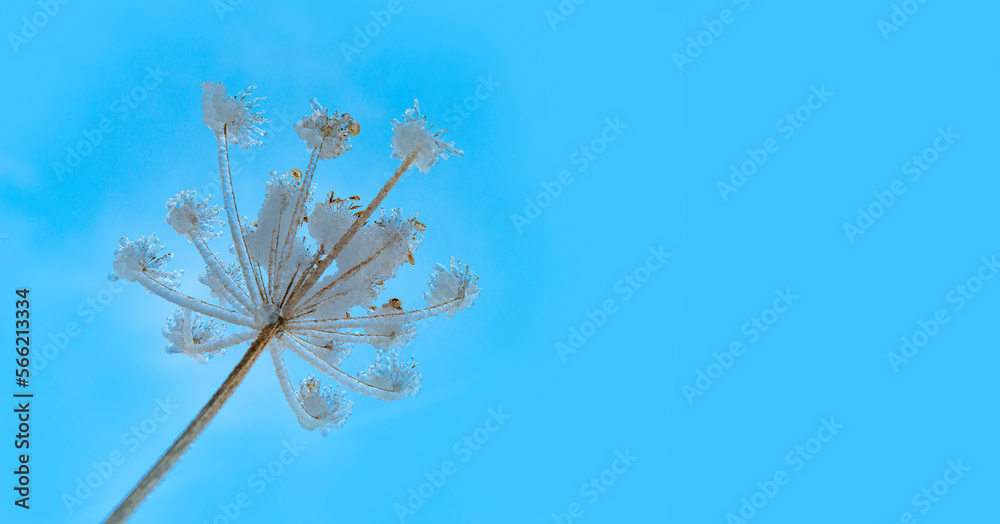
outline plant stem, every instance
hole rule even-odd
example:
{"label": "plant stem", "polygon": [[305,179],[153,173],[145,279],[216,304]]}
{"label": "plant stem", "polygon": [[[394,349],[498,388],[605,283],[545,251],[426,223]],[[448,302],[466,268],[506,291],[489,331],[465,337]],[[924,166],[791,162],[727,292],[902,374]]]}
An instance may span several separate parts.
{"label": "plant stem", "polygon": [[277,322],[270,324],[263,329],[240,361],[213,396],[171,446],[106,520],[105,524],[116,524],[125,522],[179,460],[195,440],[219,411],[245,377],[270,340],[280,331],[284,324],[284,320],[279,318]]}

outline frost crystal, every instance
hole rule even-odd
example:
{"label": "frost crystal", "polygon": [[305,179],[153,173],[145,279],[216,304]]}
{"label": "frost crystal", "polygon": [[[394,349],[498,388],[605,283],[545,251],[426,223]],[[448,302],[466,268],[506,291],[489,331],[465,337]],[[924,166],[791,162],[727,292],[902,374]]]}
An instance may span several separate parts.
{"label": "frost crystal", "polygon": [[359,372],[359,379],[364,382],[380,389],[395,392],[405,396],[410,396],[418,394],[420,390],[422,377],[412,356],[409,362],[399,357],[395,349],[391,349],[387,354],[382,350],[378,351],[375,363],[366,370]]}
{"label": "frost crystal", "polygon": [[159,269],[174,256],[169,253],[162,256],[156,256],[163,249],[160,240],[151,235],[147,237],[142,237],[134,241],[124,237],[119,242],[119,247],[114,254],[113,272],[108,276],[111,281],[122,279],[134,282],[144,274],[160,280],[163,285],[171,288],[177,286],[181,283],[177,280],[181,275],[183,271],[167,271]]}
{"label": "frost crystal", "polygon": [[171,344],[166,347],[167,353],[183,353],[204,364],[212,357],[224,352],[224,347],[220,347],[217,343],[221,338],[226,328],[224,324],[219,323],[214,319],[203,320],[202,315],[193,313],[189,310],[177,310],[168,318],[162,334]]}
{"label": "frost crystal", "polygon": [[[212,297],[217,299],[222,306],[233,305],[235,308],[239,303],[226,288],[220,276],[209,268],[203,273],[198,276],[198,280],[209,288]],[[243,288],[243,277],[240,266],[236,261],[231,261],[224,269],[225,272],[242,291]]]}
{"label": "frost crystal", "polygon": [[300,389],[298,399],[306,413],[316,421],[314,428],[303,425],[309,429],[319,428],[323,436],[327,436],[331,429],[337,429],[341,428],[350,414],[353,403],[345,398],[344,392],[329,386],[322,388],[319,380],[310,375],[307,379],[303,379],[300,383]]}
{"label": "frost crystal", "polygon": [[[377,349],[400,348],[417,335],[410,324],[401,323],[397,324],[383,324],[365,327],[365,332],[370,335],[378,336],[384,338],[381,340],[375,340],[370,344]],[[380,308],[374,307],[368,308],[371,313],[376,315],[397,314],[403,311],[400,299],[394,298],[387,303],[383,304]]]}
{"label": "frost crystal", "polygon": [[256,137],[266,134],[257,126],[268,121],[261,116],[262,112],[255,112],[254,107],[262,98],[248,99],[251,87],[233,97],[229,97],[226,90],[221,83],[203,82],[202,87],[204,93],[202,103],[204,123],[218,135],[222,135],[225,130],[225,139],[232,144],[239,145],[245,149],[251,146],[258,146],[262,144]]}
{"label": "frost crystal", "polygon": [[313,113],[294,124],[294,128],[299,137],[307,143],[307,149],[311,152],[318,150],[319,158],[325,160],[335,158],[351,148],[349,141],[350,137],[358,135],[360,130],[360,125],[348,114],[340,115],[336,110],[331,118],[327,111],[314,97],[310,103]]}
{"label": "frost crystal", "polygon": [[454,142],[446,142],[439,140],[439,136],[444,132],[432,133],[433,123],[428,127],[425,116],[420,115],[419,102],[415,98],[414,108],[405,110],[402,121],[395,119],[391,121],[394,134],[391,144],[393,150],[391,158],[405,159],[411,151],[419,151],[412,165],[424,173],[428,173],[431,165],[436,164],[439,156],[444,159],[448,159],[448,152],[462,156],[463,151],[454,148]]}
{"label": "frost crystal", "polygon": [[[259,145],[257,124],[264,121],[252,108],[260,99],[247,100],[248,92],[230,98],[220,83],[204,82],[204,122],[216,133],[225,224],[220,211],[191,191],[182,191],[167,202],[166,224],[193,244],[207,266],[198,279],[220,305],[210,304],[176,290],[181,272],[164,269],[171,257],[153,236],[131,240],[124,237],[115,253],[111,278],[139,282],[146,290],[180,306],[163,329],[170,353],[183,353],[202,363],[228,348],[258,340],[255,351],[265,347],[271,354],[281,391],[300,424],[307,429],[320,429],[323,434],[344,424],[352,405],[341,390],[320,387],[319,381],[309,376],[296,391],[284,363],[287,353],[296,355],[349,390],[386,401],[418,394],[421,376],[414,361],[401,359],[396,352],[415,336],[414,322],[430,317],[466,309],[478,294],[477,276],[453,258],[449,269],[437,264],[425,297],[430,307],[406,310],[396,297],[378,307],[374,305],[385,285],[405,263],[415,264],[414,253],[423,240],[425,225],[397,210],[374,212],[408,167],[414,166],[424,172],[450,152],[461,154],[452,144],[442,142],[419,112],[419,105],[407,110],[402,121],[393,120],[392,157],[404,160],[370,205],[364,206],[359,197],[338,198],[332,192],[316,200],[313,179],[318,160],[336,158],[350,149],[349,137],[357,135],[361,127],[346,113],[330,112],[313,99],[313,112],[294,126],[312,154],[305,172],[294,169],[282,174],[272,171],[264,200],[254,219],[238,215],[228,158],[230,145]],[[376,361],[355,377],[338,368],[358,342],[378,348]],[[229,257],[223,257],[208,244],[226,230]],[[236,328],[226,335],[226,325]]]}
{"label": "frost crystal", "polygon": [[454,308],[449,310],[448,316],[452,316],[455,311],[463,311],[468,307],[472,306],[479,293],[478,284],[478,277],[471,272],[467,266],[462,266],[457,259],[452,258],[449,269],[440,264],[436,265],[435,272],[430,279],[429,285],[430,291],[424,294],[425,300],[432,306],[447,304],[454,304]]}
{"label": "frost crystal", "polygon": [[168,211],[165,222],[173,228],[179,235],[186,236],[200,234],[207,239],[215,238],[222,235],[221,227],[223,223],[218,217],[220,207],[209,207],[208,200],[196,201],[197,193],[193,191],[183,191],[166,203]]}

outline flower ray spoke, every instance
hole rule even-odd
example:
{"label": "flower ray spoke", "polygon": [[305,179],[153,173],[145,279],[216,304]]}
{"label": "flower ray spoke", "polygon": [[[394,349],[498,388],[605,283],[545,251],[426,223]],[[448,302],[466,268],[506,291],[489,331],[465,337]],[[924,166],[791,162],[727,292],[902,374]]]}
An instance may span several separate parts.
{"label": "flower ray spoke", "polygon": [[[223,193],[224,205],[239,262],[244,274],[244,278],[252,300],[254,304],[262,303],[258,289],[261,283],[258,275],[254,272],[248,255],[243,232],[234,196],[228,156],[228,145],[225,131],[221,134],[217,134],[218,151],[220,166],[220,179]],[[257,288],[250,284],[254,282],[257,284]]]}
{"label": "flower ray spoke", "polygon": [[352,391],[383,400],[394,400],[406,397],[408,395],[374,386],[353,377],[342,371],[338,368],[327,363],[303,347],[293,335],[290,339],[289,349],[325,374]]}
{"label": "flower ray spoke", "polygon": [[282,392],[288,404],[297,418],[301,425],[310,429],[314,428],[319,425],[319,422],[305,411],[302,407],[289,378],[283,356],[284,351],[282,347],[288,344],[283,337],[279,337],[277,345],[273,344],[268,348],[271,355]]}
{"label": "flower ray spoke", "polygon": [[248,312],[254,308],[253,302],[247,294],[236,283],[228,272],[223,267],[215,255],[208,246],[203,236],[199,233],[191,235],[191,240],[211,271],[216,275],[225,287],[231,297],[235,299]]}
{"label": "flower ray spoke", "polygon": [[409,323],[445,313],[461,304],[462,298],[457,298],[448,302],[425,308],[396,313],[330,320],[295,320],[288,323],[291,329],[335,329],[357,328],[377,325]]}
{"label": "flower ray spoke", "polygon": [[145,274],[140,274],[136,280],[147,290],[177,305],[214,318],[247,327],[253,327],[253,322],[251,318],[233,311],[209,304],[169,288]]}
{"label": "flower ray spoke", "polygon": [[291,327],[290,332],[297,335],[304,335],[317,338],[323,340],[328,340],[337,342],[352,343],[379,344],[391,340],[391,337],[384,335],[377,335],[346,333],[317,329],[302,329]]}

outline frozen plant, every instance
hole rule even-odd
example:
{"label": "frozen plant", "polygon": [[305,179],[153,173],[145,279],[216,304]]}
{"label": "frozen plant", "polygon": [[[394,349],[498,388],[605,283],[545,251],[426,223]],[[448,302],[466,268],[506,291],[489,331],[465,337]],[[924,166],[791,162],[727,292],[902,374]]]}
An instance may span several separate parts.
{"label": "frozen plant", "polygon": [[[440,158],[463,153],[441,139],[420,113],[417,100],[401,119],[392,121],[391,157],[402,160],[399,167],[377,195],[363,210],[357,197],[316,196],[313,179],[319,161],[336,158],[351,148],[350,141],[361,129],[349,114],[330,113],[313,98],[312,113],[293,126],[311,154],[306,171],[271,172],[263,203],[255,219],[238,216],[227,152],[232,143],[245,148],[260,145],[258,125],[265,121],[255,107],[261,98],[250,98],[249,89],[232,98],[220,83],[203,83],[204,123],[213,130],[217,141],[223,202],[222,209],[186,190],[167,201],[166,223],[195,247],[207,265],[198,280],[208,287],[218,306],[179,292],[181,271],[165,269],[170,257],[156,237],[123,238],[115,254],[110,279],[127,279],[178,306],[163,330],[169,353],[186,354],[202,364],[231,347],[249,343],[249,348],[225,382],[182,434],[111,515],[108,522],[122,522],[129,517],[216,414],[264,350],[270,352],[281,391],[302,428],[326,433],[343,425],[353,405],[340,388],[325,387],[311,375],[294,388],[285,366],[285,352],[296,355],[348,390],[388,401],[418,394],[422,377],[414,360],[401,358],[397,351],[415,335],[412,323],[438,314],[451,315],[472,305],[479,292],[476,275],[453,258],[448,266],[438,264],[430,279],[425,308],[407,309],[398,298],[374,305],[385,284],[404,262],[414,263],[413,252],[422,242],[425,225],[397,210],[383,211],[373,220],[372,215],[401,176],[411,167],[426,173]],[[354,377],[340,368],[357,342],[379,349],[375,362]],[[223,209],[232,243],[227,250],[236,260],[228,261],[208,243],[227,228],[220,215]]]}

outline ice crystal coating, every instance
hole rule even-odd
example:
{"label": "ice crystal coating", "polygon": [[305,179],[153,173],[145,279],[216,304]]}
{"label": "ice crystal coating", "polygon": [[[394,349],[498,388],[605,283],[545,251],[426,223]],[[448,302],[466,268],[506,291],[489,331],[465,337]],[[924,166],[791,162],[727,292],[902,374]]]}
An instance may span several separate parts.
{"label": "ice crystal coating", "polygon": [[[411,324],[402,322],[395,324],[383,324],[365,327],[365,333],[379,337],[384,339],[372,341],[371,345],[378,349],[400,348],[415,337],[416,333]],[[394,298],[380,307],[370,307],[369,310],[372,315],[379,315],[398,314],[403,311],[400,299]]]}
{"label": "ice crystal coating", "polygon": [[335,158],[352,147],[349,142],[351,136],[355,136],[359,133],[360,125],[348,114],[340,115],[336,110],[331,118],[326,110],[314,97],[310,102],[313,113],[292,126],[300,138],[306,142],[308,151],[312,152],[318,149],[319,158],[325,160]]}
{"label": "ice crystal coating", "polygon": [[317,205],[308,220],[308,232],[319,244],[333,246],[347,231],[355,219],[354,212],[361,207],[353,200],[335,198],[331,196],[328,201]]}
{"label": "ice crystal coating", "polygon": [[205,365],[211,357],[224,352],[224,348],[214,344],[220,340],[226,329],[225,325],[217,322],[213,319],[204,320],[201,315],[195,314],[188,310],[175,310],[161,333],[171,343],[166,348],[167,353],[182,353]]}
{"label": "ice crystal coating", "polygon": [[[353,402],[345,398],[344,391],[327,386],[323,389],[319,380],[312,375],[301,381],[298,397],[303,409],[317,422],[322,435],[327,436],[332,429],[340,429],[351,413]],[[312,429],[303,425],[308,429]]]}
{"label": "ice crystal coating", "polygon": [[[198,276],[198,280],[209,288],[211,296],[219,301],[220,305],[224,307],[231,305],[235,306],[238,302],[226,288],[221,276],[208,267],[206,271]],[[238,262],[232,261],[224,268],[224,272],[231,278],[238,288],[243,289],[243,276]]]}
{"label": "ice crystal coating", "polygon": [[461,265],[457,258],[452,258],[448,269],[441,264],[436,265],[435,272],[431,277],[429,283],[429,292],[424,294],[424,299],[432,306],[455,302],[456,306],[447,313],[450,318],[456,311],[464,311],[467,307],[471,307],[479,293],[478,282],[478,277],[466,266]]}
{"label": "ice crystal coating", "polygon": [[394,133],[391,143],[393,151],[390,158],[405,159],[412,151],[419,151],[412,165],[424,173],[428,173],[431,166],[437,163],[439,155],[442,159],[447,159],[449,152],[453,154],[462,155],[463,151],[454,148],[454,142],[444,142],[438,138],[444,131],[432,133],[433,124],[428,125],[425,116],[420,115],[419,102],[415,98],[414,108],[405,110],[402,121],[394,118],[391,122]]}
{"label": "ice crystal coating", "polygon": [[255,329],[260,330],[277,320],[279,316],[279,311],[276,305],[270,304],[265,304],[254,310],[253,325]]}
{"label": "ice crystal coating", "polygon": [[206,239],[215,238],[222,235],[222,227],[223,223],[218,217],[220,207],[209,207],[208,198],[197,202],[197,191],[182,191],[165,203],[168,210],[165,220],[178,234],[189,237],[199,232]]}
{"label": "ice crystal coating", "polygon": [[365,370],[359,371],[359,380],[383,390],[395,392],[405,396],[417,395],[420,391],[422,377],[415,362],[412,357],[408,362],[400,357],[394,348],[386,352],[382,350],[378,351],[375,362]]}
{"label": "ice crystal coating", "polygon": [[287,248],[292,247],[291,257],[297,260],[305,255],[305,248],[300,238],[287,236],[295,218],[292,211],[302,190],[302,181],[289,173],[278,175],[276,171],[272,171],[270,180],[266,185],[266,197],[258,213],[257,220],[246,236],[247,251],[252,259],[269,273],[276,270],[279,259]]}
{"label": "ice crystal coating", "polygon": [[233,97],[229,97],[225,88],[221,83],[206,82],[202,83],[203,95],[202,106],[204,123],[218,135],[225,133],[225,137],[229,144],[239,145],[245,149],[254,146],[258,146],[262,144],[256,137],[267,134],[257,126],[268,121],[261,116],[262,112],[254,112],[254,107],[262,98],[248,99],[250,90],[256,86],[250,87]]}
{"label": "ice crystal coating", "polygon": [[[128,279],[181,308],[173,313],[163,330],[169,353],[183,353],[202,363],[227,348],[257,340],[271,355],[282,393],[302,427],[321,430],[324,435],[343,424],[352,407],[343,391],[324,388],[312,376],[294,387],[285,365],[286,355],[295,355],[353,392],[388,401],[418,394],[421,377],[414,361],[401,359],[396,352],[415,336],[415,322],[440,314],[450,315],[471,305],[479,291],[476,275],[453,259],[450,269],[438,264],[425,297],[430,307],[407,310],[397,298],[375,305],[386,284],[405,263],[415,264],[414,252],[423,241],[425,225],[397,209],[376,211],[404,171],[398,169],[367,207],[358,196],[315,198],[313,179],[319,159],[333,159],[350,148],[349,137],[358,134],[359,126],[348,114],[330,113],[313,99],[313,112],[294,127],[313,154],[304,173],[298,169],[271,173],[262,203],[254,219],[238,214],[229,163],[229,145],[257,145],[259,115],[251,109],[259,99],[247,101],[247,92],[230,98],[220,83],[204,83],[204,122],[216,132],[225,222],[220,210],[190,191],[181,192],[167,202],[166,223],[195,247],[207,266],[199,278],[219,305],[214,305],[178,291],[180,272],[163,269],[171,254],[161,255],[162,244],[153,236],[131,240],[124,237],[115,253],[110,279]],[[405,159],[415,152],[413,165],[425,172],[441,157],[460,152],[434,135],[416,105],[392,125],[394,157]],[[338,368],[356,344],[367,344],[378,350],[375,363],[355,376]],[[229,257],[216,252],[208,243],[226,231]],[[233,326],[232,334],[225,335],[227,325]]]}
{"label": "ice crystal coating", "polygon": [[[414,218],[405,219],[397,209],[387,213],[383,211],[380,219],[365,225],[349,243],[337,260],[338,268],[336,273],[323,278],[316,285],[317,315],[335,318],[356,307],[368,307],[381,291],[383,282],[393,278],[398,268],[412,257],[412,253],[420,244],[423,225]],[[314,239],[327,249],[336,243],[350,225],[354,218],[347,202],[318,205],[309,220],[309,230]]]}
{"label": "ice crystal coating", "polygon": [[122,279],[135,282],[143,273],[158,280],[167,287],[176,287],[181,283],[177,280],[181,275],[183,271],[168,271],[159,269],[174,256],[169,253],[162,256],[157,255],[163,248],[159,239],[151,235],[134,241],[126,237],[122,238],[119,243],[119,247],[114,254],[113,272],[108,276],[112,280]]}

